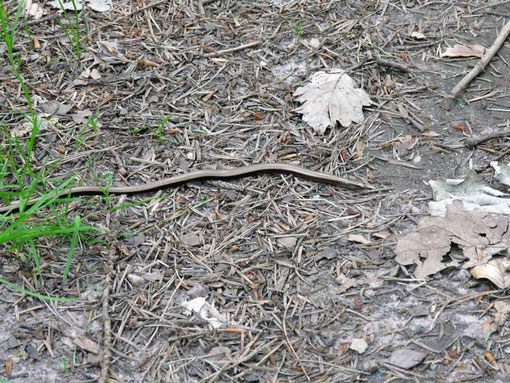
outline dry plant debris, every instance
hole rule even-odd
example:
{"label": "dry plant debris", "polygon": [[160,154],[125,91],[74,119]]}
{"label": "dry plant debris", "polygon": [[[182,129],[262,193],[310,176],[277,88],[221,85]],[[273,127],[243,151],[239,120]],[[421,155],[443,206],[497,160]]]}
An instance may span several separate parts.
{"label": "dry plant debris", "polygon": [[[68,6],[69,21],[57,5],[33,1],[15,35],[14,54],[29,90],[41,128],[29,163],[36,169],[47,163],[47,188],[76,174],[82,184],[135,185],[202,168],[228,168],[266,162],[286,162],[366,181],[380,189],[354,192],[281,175],[262,175],[241,180],[198,182],[148,195],[81,198],[68,204],[68,217],[82,216],[88,225],[106,229],[110,234],[78,240],[66,283],[61,282],[70,243],[62,238],[38,238],[36,243],[41,261],[41,279],[29,258],[30,248],[17,252],[1,247],[0,277],[32,292],[78,298],[73,303],[49,302],[0,287],[0,378],[15,383],[89,381],[134,383],[143,382],[271,382],[508,381],[510,375],[508,301],[505,291],[484,279],[476,280],[461,265],[467,261],[461,250],[446,252],[441,263],[456,255],[458,264],[426,279],[417,279],[410,268],[395,261],[396,238],[411,231],[427,211],[431,193],[424,179],[459,179],[472,164],[488,187],[506,191],[493,183],[489,161],[508,162],[509,52],[505,38],[508,2],[452,1],[325,1],[117,0],[108,12],[94,12],[87,1],[80,14],[79,58],[63,28],[76,18]],[[343,68],[368,96],[358,96],[341,130],[328,114],[313,128],[302,120],[294,92],[319,72],[327,73],[332,68]],[[27,111],[27,100],[6,60],[0,66],[0,120],[23,144],[31,134],[20,111]],[[457,100],[445,106],[445,97],[474,60],[441,58],[443,47],[457,44],[490,46]],[[225,324],[215,329],[198,309],[187,315],[182,304],[198,299],[215,307]],[[472,241],[463,231],[443,240]],[[3,6],[14,12],[17,1],[3,0]],[[322,102],[316,104],[317,111],[329,112]],[[1,135],[0,148],[8,147],[7,138]],[[0,44],[0,59],[5,60],[5,46]],[[319,100],[309,96],[301,107]],[[52,213],[46,208],[36,220]],[[505,257],[496,253],[488,262]]]}
{"label": "dry plant debris", "polygon": [[396,261],[403,265],[415,265],[414,276],[419,280],[435,274],[449,267],[474,268],[471,273],[477,278],[487,278],[501,288],[510,286],[510,273],[507,272],[510,261],[499,260],[499,257],[492,259],[496,254],[505,253],[510,246],[509,216],[475,211],[468,212],[462,209],[462,203],[454,203],[448,208],[446,217],[426,217],[420,220],[416,231],[408,233],[399,238],[396,247]]}
{"label": "dry plant debris", "polygon": [[345,71],[338,69],[332,69],[327,72],[318,72],[312,75],[307,84],[295,90],[294,95],[301,104],[295,111],[303,114],[303,120],[307,123],[317,132],[323,134],[328,127],[334,127],[338,121],[344,127],[349,127],[353,122],[360,123],[365,119],[362,110],[363,106],[369,106],[372,102],[368,94],[362,89],[356,87],[356,83]]}
{"label": "dry plant debris", "polygon": [[453,47],[449,47],[445,49],[445,51],[441,53],[441,57],[453,57],[451,58],[460,57],[477,57],[481,58],[485,52],[485,48],[480,45],[474,45],[468,46],[457,44],[456,43]]}

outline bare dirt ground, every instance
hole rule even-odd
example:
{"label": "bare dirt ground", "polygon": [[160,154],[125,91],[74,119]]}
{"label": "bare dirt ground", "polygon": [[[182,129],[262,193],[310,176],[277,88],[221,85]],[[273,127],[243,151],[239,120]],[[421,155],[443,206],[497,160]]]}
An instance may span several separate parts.
{"label": "bare dirt ground", "polygon": [[[507,41],[481,75],[453,102],[444,97],[479,58],[442,58],[439,53],[456,44],[490,46],[510,14],[509,1],[496,5],[482,1],[199,1],[171,0],[150,2],[120,0],[109,13],[86,12],[87,33],[79,61],[48,3],[43,5],[48,14],[19,28],[15,47],[38,114],[45,122],[36,146],[34,165],[61,160],[47,179],[66,179],[77,173],[81,184],[96,184],[99,176],[112,175],[114,184],[134,185],[197,169],[231,168],[254,163],[287,162],[369,183],[377,190],[351,191],[290,176],[262,175],[225,182],[195,182],[157,193],[160,198],[116,211],[108,208],[146,199],[155,195],[85,197],[71,206],[72,214],[90,215],[85,223],[108,230],[106,234],[82,240],[72,263],[70,279],[61,283],[69,243],[50,238],[40,239],[45,285],[39,293],[80,298],[72,304],[46,302],[0,287],[0,361],[13,371],[0,370],[0,377],[10,382],[91,382],[105,379],[100,370],[109,364],[108,382],[177,382],[216,381],[276,382],[403,381],[471,382],[508,381],[510,372],[508,324],[504,322],[487,333],[487,321],[495,316],[494,304],[507,296],[488,281],[473,279],[467,270],[453,267],[422,281],[394,260],[397,235],[414,229],[418,220],[426,214],[431,193],[426,181],[440,177],[459,178],[472,166],[491,183],[490,160],[506,159],[508,141],[490,140],[473,149],[465,147],[463,138],[499,131],[508,125],[510,85],[510,47]],[[294,90],[317,70],[344,68],[370,95],[375,104],[365,109],[365,122],[345,128],[335,127],[317,135],[295,112]],[[17,110],[26,110],[26,101],[6,59],[1,57],[0,116],[9,130],[18,129],[25,122]],[[6,253],[0,260],[0,276],[31,290],[32,264]],[[185,316],[181,303],[200,296],[213,305],[228,324],[215,330],[200,315]],[[96,129],[85,125],[91,115],[97,122]],[[400,69],[379,60],[400,64]]]}

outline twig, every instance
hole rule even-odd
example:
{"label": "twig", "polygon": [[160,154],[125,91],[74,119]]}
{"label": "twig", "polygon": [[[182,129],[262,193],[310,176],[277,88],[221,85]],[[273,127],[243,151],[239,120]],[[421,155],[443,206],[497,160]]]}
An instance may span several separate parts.
{"label": "twig", "polygon": [[256,46],[260,44],[260,41],[257,41],[249,43],[243,45],[218,51],[205,54],[201,55],[207,58],[219,56],[228,53],[236,52],[237,51],[242,50]]}
{"label": "twig", "polygon": [[38,19],[31,20],[26,23],[26,25],[30,25],[29,26],[47,22],[51,21],[57,18],[58,16],[58,14],[56,12],[55,14],[51,14],[44,17],[42,17]]}
{"label": "twig", "polygon": [[496,39],[492,45],[487,51],[481,59],[475,66],[450,92],[449,97],[454,98],[483,70],[492,59],[504,42],[510,33],[510,21],[508,21],[498,35]]}
{"label": "twig", "polygon": [[381,58],[376,58],[376,60],[375,60],[378,65],[385,66],[397,69],[404,72],[409,72],[409,65],[404,64],[389,60]]}
{"label": "twig", "polygon": [[510,130],[504,130],[502,131],[501,131],[480,136],[469,138],[467,138],[464,142],[466,147],[471,148],[475,147],[480,144],[484,142],[489,140],[501,138],[510,137]]}

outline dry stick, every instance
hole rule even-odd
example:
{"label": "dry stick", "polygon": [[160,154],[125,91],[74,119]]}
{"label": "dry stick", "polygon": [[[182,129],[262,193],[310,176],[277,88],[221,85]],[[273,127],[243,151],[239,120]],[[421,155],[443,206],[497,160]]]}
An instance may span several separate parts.
{"label": "dry stick", "polygon": [[487,51],[481,59],[475,66],[450,92],[449,97],[454,98],[483,70],[492,59],[504,42],[510,33],[510,21],[508,21],[498,35],[496,39],[492,45]]}
{"label": "dry stick", "polygon": [[484,142],[489,140],[501,138],[510,137],[510,130],[504,130],[499,132],[491,133],[486,135],[475,137],[465,139],[464,143],[467,147],[472,148]]}
{"label": "dry stick", "polygon": [[228,53],[230,53],[249,48],[259,45],[262,42],[258,41],[253,42],[249,43],[243,45],[218,51],[205,54],[201,55],[207,58],[219,56]]}
{"label": "dry stick", "polygon": [[403,64],[398,62],[385,59],[381,58],[376,58],[375,60],[378,65],[390,67],[405,72],[409,72],[410,67],[408,66],[410,65]]}

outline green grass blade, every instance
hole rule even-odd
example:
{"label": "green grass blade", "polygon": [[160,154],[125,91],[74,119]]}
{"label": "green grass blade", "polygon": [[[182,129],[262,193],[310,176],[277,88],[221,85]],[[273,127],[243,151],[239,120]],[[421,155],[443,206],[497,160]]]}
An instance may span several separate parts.
{"label": "green grass blade", "polygon": [[0,278],[0,283],[4,284],[13,290],[24,294],[27,295],[39,298],[44,300],[55,301],[69,302],[73,302],[77,300],[77,298],[72,298],[54,297],[46,295],[41,294],[24,289],[2,278]]}

